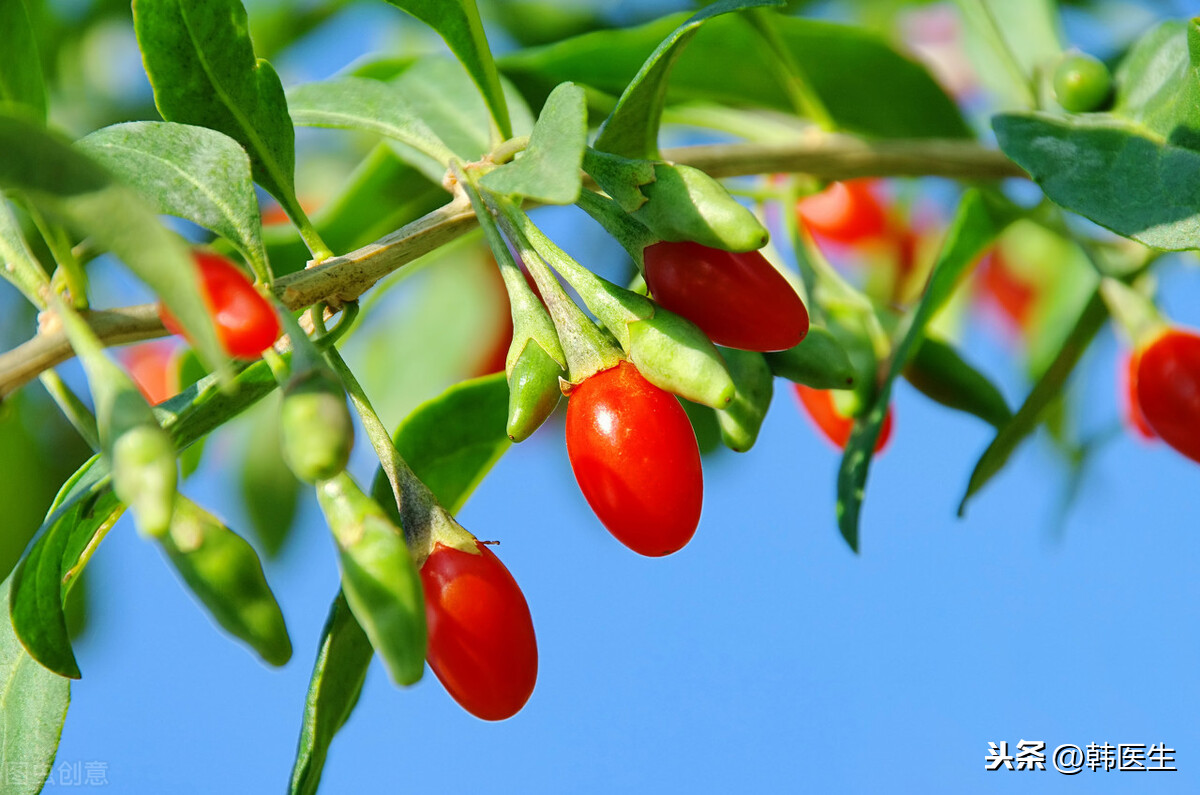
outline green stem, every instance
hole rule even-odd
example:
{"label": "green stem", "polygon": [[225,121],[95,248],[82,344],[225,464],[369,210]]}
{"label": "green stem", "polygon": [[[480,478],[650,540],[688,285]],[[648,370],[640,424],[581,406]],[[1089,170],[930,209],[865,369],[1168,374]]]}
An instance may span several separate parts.
{"label": "green stem", "polygon": [[56,262],[58,268],[52,279],[52,284],[58,283],[60,277],[70,294],[72,307],[82,310],[88,308],[87,279],[85,272],[74,254],[72,246],[65,230],[59,225],[50,223],[31,202],[25,202],[25,207]]}
{"label": "green stem", "polygon": [[100,442],[96,419],[90,410],[62,379],[54,369],[43,371],[39,376],[40,381],[67,419],[93,451],[100,451]]}
{"label": "green stem", "polygon": [[518,137],[507,139],[494,149],[491,154],[491,159],[497,166],[508,162],[514,158],[516,154],[526,149],[529,143],[529,136],[518,136]]}
{"label": "green stem", "polygon": [[[297,199],[293,196],[288,196],[288,205],[285,209],[296,224],[300,235],[303,241],[312,254],[314,263],[319,263],[334,256],[333,252],[323,241]],[[272,284],[272,275],[268,273],[259,273],[256,268],[256,277],[268,285]]]}
{"label": "green stem", "polygon": [[[466,533],[441,505],[431,491],[417,476],[401,456],[384,424],[374,409],[361,385],[336,348],[331,346],[325,353],[326,359],[340,378],[380,461],[380,465],[392,488],[406,541],[419,569],[432,547],[432,541],[444,537],[459,538]],[[324,332],[324,323],[318,319],[317,326],[319,332]]]}
{"label": "green stem", "polygon": [[812,88],[803,69],[795,59],[775,27],[771,23],[771,15],[777,13],[758,8],[750,9],[746,18],[760,35],[776,57],[770,61],[779,74],[782,85],[797,112],[810,119],[822,129],[828,131],[833,131],[837,125],[824,103]]}

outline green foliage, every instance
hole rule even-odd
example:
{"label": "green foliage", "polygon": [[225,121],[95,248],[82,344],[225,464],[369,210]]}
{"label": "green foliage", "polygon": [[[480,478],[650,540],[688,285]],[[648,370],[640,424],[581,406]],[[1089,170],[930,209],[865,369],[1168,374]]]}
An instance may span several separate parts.
{"label": "green foliage", "polygon": [[838,476],[837,512],[839,529],[853,551],[859,550],[859,518],[870,462],[889,404],[893,382],[917,352],[924,338],[928,321],[947,301],[961,277],[1012,219],[1006,210],[993,206],[980,192],[972,191],[965,195],[947,235],[922,298],[898,331],[898,343],[892,353],[890,363],[870,406],[856,421],[845,449]]}
{"label": "green foliage", "polygon": [[[0,680],[6,683],[0,694],[0,775],[6,783],[6,791],[12,795],[33,795],[40,792],[51,771],[70,700],[70,680],[56,675],[40,665],[25,651],[8,622],[0,620]],[[10,576],[0,587],[0,604],[8,601],[13,581]]]}
{"label": "green foliage", "polygon": [[293,128],[280,78],[268,62],[255,57],[245,10],[238,0],[218,0],[199,4],[173,0],[138,0],[133,4],[135,28],[157,107],[165,120],[206,127],[226,134],[241,144],[249,155],[255,180],[272,194],[300,226],[308,223],[295,195],[294,180],[295,158]]}
{"label": "green foliage", "polygon": [[25,0],[8,0],[0,4],[0,30],[4,31],[5,45],[0,51],[0,111],[7,112],[27,113],[35,120],[45,122],[47,113],[46,90],[38,47]]}
{"label": "green foliage", "polygon": [[[199,279],[186,246],[166,230],[136,194],[114,181],[104,169],[57,136],[17,118],[0,116],[0,149],[7,153],[0,161],[0,189],[18,190],[39,208],[64,219],[116,255],[136,275],[156,292],[188,333],[209,369],[226,373],[226,357],[217,338],[215,328],[200,295]],[[42,163],[55,163],[55,169],[43,168]]]}
{"label": "green foliage", "polygon": [[260,280],[270,282],[270,270],[261,237],[260,213],[251,178],[251,161],[238,143],[222,133],[202,127],[166,122],[133,122],[103,128],[79,140],[77,146],[133,189],[158,212],[187,219],[225,238],[245,257]]}
{"label": "green foliage", "polygon": [[[971,135],[957,107],[921,66],[903,56],[877,35],[855,27],[802,18],[784,17],[775,21],[776,29],[840,130],[882,137],[966,137]],[[764,108],[785,113],[795,112],[785,89],[773,78],[770,57],[758,34],[737,16],[725,16],[705,23],[673,66],[665,95],[668,103],[705,101],[732,107]],[[678,15],[633,28],[589,33],[551,45],[518,52],[499,59],[501,69],[534,105],[556,85],[567,80],[619,97],[656,46],[688,17]]]}
{"label": "green foliage", "polygon": [[486,174],[480,181],[481,186],[497,194],[521,196],[547,204],[573,204],[581,191],[581,168],[587,136],[587,117],[582,88],[566,83],[557,87],[548,98],[530,137],[528,147],[512,162]]}
{"label": "green foliage", "polygon": [[475,0],[387,0],[392,4],[408,12],[437,31],[460,60],[484,96],[501,138],[512,137],[513,129],[505,97],[483,28]]}

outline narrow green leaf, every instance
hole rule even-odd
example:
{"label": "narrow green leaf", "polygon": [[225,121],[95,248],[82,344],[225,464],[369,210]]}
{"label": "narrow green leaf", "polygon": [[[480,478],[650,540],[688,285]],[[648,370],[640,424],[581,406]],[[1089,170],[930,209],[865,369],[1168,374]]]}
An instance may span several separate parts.
{"label": "narrow green leaf", "polygon": [[838,528],[853,551],[857,552],[859,547],[859,517],[868,473],[874,450],[889,404],[894,380],[908,364],[924,337],[928,321],[945,303],[969,267],[1012,219],[1008,214],[991,205],[978,191],[969,191],[963,198],[946,238],[920,303],[905,320],[898,331],[900,341],[893,351],[888,369],[869,408],[856,421],[845,449],[838,475],[837,494]]}
{"label": "narrow green leaf", "polygon": [[[967,138],[972,134],[957,106],[922,65],[896,51],[883,36],[859,27],[797,17],[777,16],[771,23],[839,129],[876,137],[916,138],[929,137]],[[765,108],[787,114],[795,113],[791,99],[778,80],[773,79],[772,55],[756,31],[737,16],[724,16],[706,22],[674,64],[666,90],[667,103],[708,102],[732,108]],[[689,17],[678,14],[637,27],[593,32],[553,44],[512,53],[498,60],[503,73],[513,81],[532,105],[541,102],[557,84],[569,80],[614,97],[621,96],[658,44]]]}
{"label": "narrow green leaf", "polygon": [[261,236],[260,211],[252,182],[250,160],[239,143],[219,132],[203,127],[165,122],[133,122],[106,127],[83,138],[76,145],[135,190],[160,213],[187,219],[227,239],[245,257],[260,280],[268,283],[270,273]]}
{"label": "narrow green leaf", "polygon": [[49,287],[49,279],[31,250],[9,205],[0,196],[0,273],[15,286],[36,306],[45,307],[45,289]]}
{"label": "narrow green leaf", "polygon": [[240,470],[239,486],[243,505],[255,537],[268,556],[273,557],[279,553],[290,536],[294,524],[300,498],[300,483],[287,466],[281,453],[281,436],[279,414],[280,404],[278,400],[267,400],[246,422],[247,440]]}
{"label": "narrow green leaf", "polygon": [[404,10],[436,30],[463,65],[483,95],[501,138],[505,140],[514,134],[505,95],[500,84],[499,75],[488,44],[475,0],[387,0],[392,4]]}
{"label": "narrow green leaf", "polygon": [[973,471],[958,510],[960,516],[964,515],[968,501],[986,485],[1005,465],[1015,450],[1038,426],[1047,407],[1061,396],[1065,384],[1092,340],[1109,318],[1109,313],[1098,289],[1086,304],[1055,357],[1010,421],[999,429],[996,436],[981,456]]}
{"label": "narrow green leaf", "polygon": [[650,55],[624,91],[613,110],[604,123],[594,144],[597,150],[634,158],[658,159],[659,155],[657,141],[662,112],[666,99],[667,85],[673,66],[683,50],[706,21],[720,15],[755,7],[784,5],[782,0],[720,0],[699,11],[669,34]]}
{"label": "narrow green leaf", "polygon": [[[41,791],[52,769],[70,700],[70,680],[59,676],[39,665],[22,647],[8,621],[0,621],[0,759],[0,778],[8,795],[35,795]],[[13,580],[10,576],[0,587],[0,603],[8,603]]]}
{"label": "narrow green leaf", "polygon": [[306,699],[298,747],[289,790],[292,795],[316,795],[328,750],[336,734],[348,719],[360,696],[374,651],[369,640],[349,609],[343,594],[340,590],[332,605],[322,633]]}
{"label": "narrow green leaf", "polygon": [[175,513],[168,533],[159,539],[163,551],[185,583],[216,623],[232,635],[243,641],[270,665],[282,666],[291,658],[292,647],[281,610],[267,582],[258,555],[250,545],[216,518],[183,496],[177,499]]}
{"label": "narrow green leaf", "polygon": [[234,138],[249,153],[255,180],[276,197],[297,223],[305,220],[294,193],[294,133],[281,82],[269,62],[255,58],[244,6],[237,0],[212,0],[200,4],[178,0],[135,0],[133,7],[135,31],[159,111],[165,120],[211,128]]}
{"label": "narrow green leaf", "polygon": [[811,324],[805,338],[796,346],[788,350],[765,354],[766,360],[775,374],[791,381],[817,389],[848,389],[854,385],[855,369],[847,352],[834,334],[822,326]]}
{"label": "narrow green leaf", "polygon": [[370,131],[401,142],[433,159],[444,172],[453,154],[409,104],[402,93],[394,85],[361,77],[344,77],[321,82],[303,84],[288,91],[288,105],[294,123],[301,126],[327,127]]}
{"label": "narrow green leaf", "polygon": [[1052,201],[1120,234],[1159,249],[1182,250],[1200,247],[1200,152],[1172,145],[1140,125],[1106,115],[1092,114],[1064,117],[1041,113],[1001,114],[992,121],[1001,148],[1037,182]]}
{"label": "narrow green leaf", "polygon": [[107,529],[119,514],[121,505],[110,489],[73,502],[65,511],[52,516],[43,527],[41,534],[12,577],[10,613],[14,630],[29,654],[44,667],[60,676],[78,679],[81,674],[71,646],[64,608],[68,590],[82,569],[79,565],[84,550],[96,541],[101,529]]}
{"label": "narrow green leaf", "polygon": [[971,414],[998,428],[1007,423],[1013,416],[1003,396],[990,379],[974,367],[949,343],[927,335],[921,342],[903,374],[912,385],[932,400],[953,409]]}
{"label": "narrow green leaf", "polygon": [[[105,170],[61,138],[27,122],[0,115],[0,150],[6,154],[0,161],[0,188],[22,190],[37,206],[68,221],[81,232],[90,236],[103,248],[112,252],[136,275],[158,294],[189,334],[207,366],[225,376],[228,371],[227,359],[200,291],[200,280],[186,244],[162,225],[153,211],[144,205],[132,191],[113,180]],[[46,163],[54,163],[56,168],[45,168]]]}
{"label": "narrow green leaf", "polygon": [[570,204],[576,202],[581,190],[581,169],[587,137],[587,113],[583,89],[569,83],[557,87],[548,98],[535,125],[527,148],[516,160],[485,175],[480,181],[481,186],[495,193],[521,196],[549,204]]}
{"label": "narrow green leaf", "polygon": [[[397,449],[412,469],[451,514],[457,513],[486,474],[511,444],[506,434],[508,390],[504,375],[499,373],[455,384],[438,397],[419,406],[401,424],[394,437]],[[394,508],[394,500],[386,479],[382,479],[382,498],[380,490],[381,478],[377,476],[373,493],[382,506]]]}
{"label": "narrow green leaf", "polygon": [[4,0],[0,5],[0,31],[4,32],[4,46],[0,48],[0,108],[7,112],[16,112],[28,114],[35,120],[45,123],[47,113],[46,88],[36,39],[25,0]]}

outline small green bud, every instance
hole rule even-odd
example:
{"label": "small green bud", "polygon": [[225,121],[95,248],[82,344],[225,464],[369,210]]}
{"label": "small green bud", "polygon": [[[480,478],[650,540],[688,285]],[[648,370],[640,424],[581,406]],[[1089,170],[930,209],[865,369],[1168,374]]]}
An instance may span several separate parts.
{"label": "small green bud", "polygon": [[686,166],[659,163],[654,165],[655,181],[640,187],[648,201],[631,214],[664,240],[674,242],[690,241],[713,248],[736,252],[758,250],[770,239],[767,231],[752,212],[735,200],[719,182],[698,169]]}
{"label": "small green bud", "polygon": [[629,323],[629,358],[647,380],[660,388],[690,400],[717,409],[725,408],[734,397],[735,386],[723,359],[711,341],[691,322],[658,306],[653,317]]}
{"label": "small green bud", "polygon": [[286,387],[281,409],[282,448],[285,461],[297,477],[304,482],[313,483],[331,478],[344,470],[349,459],[354,440],[353,425],[341,383],[333,373],[324,368],[317,368],[298,375]]}
{"label": "small green bud", "polygon": [[512,442],[520,442],[528,438],[554,411],[561,397],[559,378],[566,376],[566,371],[534,340],[528,339],[512,367],[508,370],[509,399],[507,433]]}
{"label": "small green bud", "polygon": [[292,656],[292,646],[281,610],[266,580],[261,563],[253,547],[216,518],[189,500],[179,497],[169,533],[160,539],[163,550],[182,578],[220,626],[249,645],[269,664],[279,666],[286,664]]}
{"label": "small green bud", "polygon": [[1113,83],[1111,75],[1106,65],[1094,56],[1079,52],[1071,52],[1064,55],[1054,72],[1053,82],[1056,99],[1067,112],[1080,113],[1095,111],[1103,106],[1112,93]]}
{"label": "small green bud", "polygon": [[807,335],[800,343],[788,350],[766,354],[766,360],[774,374],[795,382],[817,389],[847,389],[854,385],[855,372],[847,353],[834,335],[822,326],[810,325]]}
{"label": "small green bud", "polygon": [[178,474],[175,450],[169,435],[157,424],[146,423],[128,428],[114,440],[111,451],[113,489],[118,498],[132,509],[138,530],[143,536],[160,537],[168,530],[175,507]]}
{"label": "small green bud", "polygon": [[734,398],[725,410],[715,412],[725,445],[736,452],[747,452],[755,442],[770,405],[773,394],[773,374],[762,353],[725,348],[722,352],[736,388]]}
{"label": "small green bud", "polygon": [[377,503],[363,493],[354,481],[344,472],[317,485],[318,502],[334,535],[339,551],[342,587],[351,610],[384,662],[393,680],[399,684],[413,684],[421,678],[424,668],[427,643],[423,589],[418,572],[401,532]]}

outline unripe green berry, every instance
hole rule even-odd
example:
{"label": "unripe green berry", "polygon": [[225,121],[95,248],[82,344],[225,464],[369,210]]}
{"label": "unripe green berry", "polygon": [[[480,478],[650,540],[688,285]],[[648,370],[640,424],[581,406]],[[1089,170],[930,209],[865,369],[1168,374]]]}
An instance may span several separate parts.
{"label": "unripe green berry", "polygon": [[1112,78],[1107,66],[1097,58],[1081,52],[1073,52],[1064,55],[1054,73],[1053,82],[1056,99],[1065,110],[1074,113],[1080,113],[1094,111],[1102,107],[1111,94],[1112,88]]}
{"label": "unripe green berry", "polygon": [[284,458],[289,467],[300,480],[310,483],[314,483],[332,478],[346,468],[353,445],[353,425],[342,386],[333,374],[325,370],[314,370],[299,376],[287,386],[281,408],[282,445]]}

